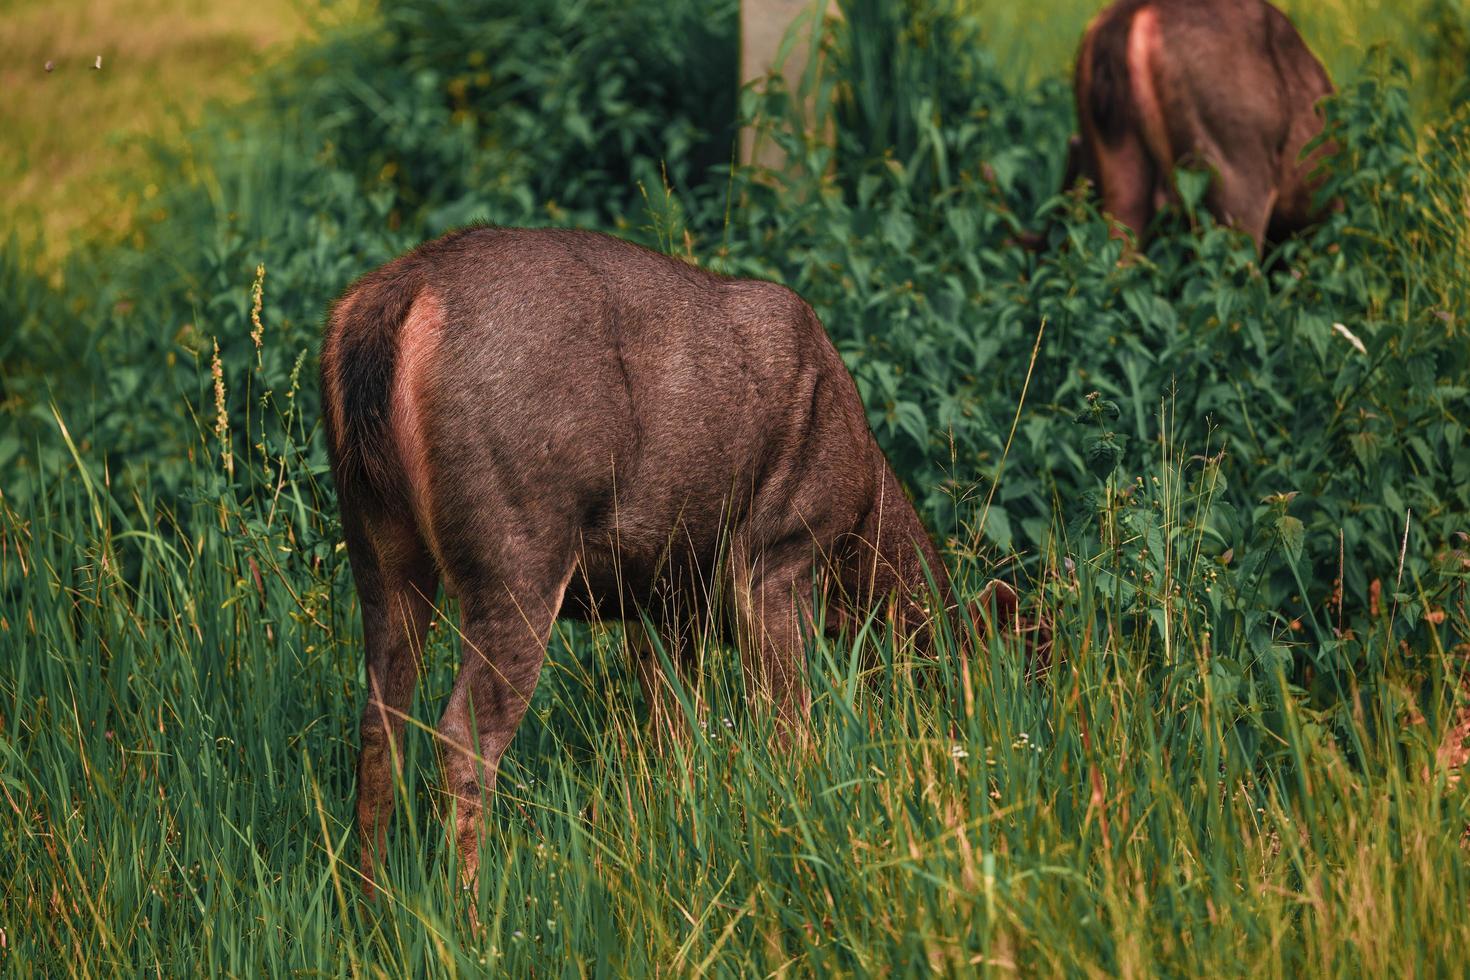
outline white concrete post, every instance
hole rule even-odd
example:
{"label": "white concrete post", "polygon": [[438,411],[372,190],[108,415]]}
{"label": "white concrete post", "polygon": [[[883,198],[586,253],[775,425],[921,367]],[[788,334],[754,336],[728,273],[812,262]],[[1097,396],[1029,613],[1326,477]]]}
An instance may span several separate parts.
{"label": "white concrete post", "polygon": [[[741,0],[741,86],[778,72],[783,77],[788,91],[795,92],[809,64],[813,30],[820,30],[822,16],[835,16],[839,13],[835,0]],[[770,139],[758,140],[756,129],[745,126],[740,135],[741,163],[779,169],[785,165],[784,155]],[[788,32],[800,22],[783,64],[775,64]],[[813,108],[808,102],[807,112]]]}

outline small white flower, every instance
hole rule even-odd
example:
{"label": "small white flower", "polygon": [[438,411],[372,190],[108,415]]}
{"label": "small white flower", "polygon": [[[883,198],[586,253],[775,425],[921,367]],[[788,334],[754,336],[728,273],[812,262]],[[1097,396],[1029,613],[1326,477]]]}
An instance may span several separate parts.
{"label": "small white flower", "polygon": [[957,760],[968,758],[969,754],[962,745],[956,743],[951,746],[950,754],[951,758]]}
{"label": "small white flower", "polygon": [[1367,355],[1367,351],[1361,340],[1348,328],[1343,324],[1336,321],[1333,325],[1334,332],[1346,338],[1357,351],[1362,354]]}

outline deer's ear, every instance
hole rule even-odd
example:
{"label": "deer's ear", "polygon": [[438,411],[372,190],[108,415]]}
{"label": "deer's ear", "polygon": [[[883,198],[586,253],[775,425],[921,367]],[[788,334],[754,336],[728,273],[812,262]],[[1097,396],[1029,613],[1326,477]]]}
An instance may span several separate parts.
{"label": "deer's ear", "polygon": [[982,590],[976,600],[976,620],[985,624],[992,629],[1004,629],[1016,623],[1019,612],[1019,595],[1008,583],[998,579],[992,579]]}

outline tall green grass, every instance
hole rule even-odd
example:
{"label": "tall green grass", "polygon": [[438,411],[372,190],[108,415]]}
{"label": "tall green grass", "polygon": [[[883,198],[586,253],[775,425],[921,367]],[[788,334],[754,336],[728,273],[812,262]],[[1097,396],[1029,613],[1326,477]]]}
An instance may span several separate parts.
{"label": "tall green grass", "polygon": [[[811,650],[812,745],[794,755],[774,750],[771,730],[744,710],[734,652],[709,649],[692,736],[660,756],[650,746],[619,634],[559,628],[532,710],[510,751],[489,823],[475,929],[444,845],[432,732],[411,725],[383,897],[372,905],[358,891],[351,811],[354,729],[361,693],[355,606],[333,518],[310,504],[317,475],[289,442],[222,458],[206,388],[185,509],[109,494],[106,473],[80,462],[73,483],[27,507],[0,511],[0,576],[7,669],[0,679],[0,787],[3,791],[5,965],[21,973],[436,974],[550,969],[584,974],[842,972],[1457,973],[1464,965],[1470,874],[1461,846],[1470,800],[1435,757],[1465,664],[1445,649],[1402,649],[1397,615],[1369,622],[1339,653],[1364,658],[1363,691],[1345,723],[1305,706],[1279,648],[1260,651],[1268,683],[1248,705],[1238,699],[1227,622],[1209,596],[1223,586],[1199,517],[1219,492],[1220,467],[1189,460],[1167,439],[1141,482],[1107,487],[1093,532],[1072,540],[1047,589],[1057,644],[1050,672],[1034,678],[1018,645],[995,637],[959,672],[948,658],[913,663],[882,632]],[[455,663],[453,625],[443,620],[432,635],[414,718],[437,718]],[[300,432],[289,386],[264,402],[281,432]],[[1165,541],[1146,590],[1133,590],[1135,548]]]}
{"label": "tall green grass", "polygon": [[[1331,118],[1345,151],[1331,179],[1345,211],[1268,260],[1197,210],[1198,181],[1145,254],[1128,263],[1087,201],[1055,193],[1071,113],[1059,78],[1027,90],[1005,77],[1002,29],[955,5],[848,4],[819,103],[836,107],[835,146],[802,129],[780,93],[746,96],[799,166],[785,177],[723,167],[735,104],[709,115],[699,71],[732,51],[732,5],[482,1],[457,20],[436,0],[403,0],[282,67],[241,114],[217,119],[167,163],[180,174],[134,250],[75,254],[56,286],[12,245],[0,261],[0,899],[0,965],[17,974],[913,973],[1460,974],[1467,946],[1466,789],[1449,765],[1464,716],[1470,384],[1466,115],[1446,97],[1428,129],[1414,123],[1416,90],[1390,56],[1351,66]],[[775,751],[766,720],[745,710],[736,651],[709,645],[689,739],[656,753],[620,630],[559,626],[532,710],[510,750],[487,825],[479,895],[461,892],[444,838],[433,732],[458,657],[452,603],[434,628],[415,705],[381,901],[360,896],[351,803],[362,682],[360,628],[316,419],[314,356],[321,308],[349,279],[424,235],[473,218],[607,227],[720,270],[779,278],[812,299],[856,378],[876,434],[944,543],[966,595],[994,574],[1015,580],[1055,634],[1050,670],[1039,673],[1012,639],[988,637],[970,662],[912,660],[876,621],[862,635],[811,649],[812,739],[799,753]],[[1050,251],[1035,258],[1006,243],[1022,227],[1051,227]],[[867,64],[910,80],[886,93]],[[1428,50],[1449,34],[1421,34],[1402,51]]]}

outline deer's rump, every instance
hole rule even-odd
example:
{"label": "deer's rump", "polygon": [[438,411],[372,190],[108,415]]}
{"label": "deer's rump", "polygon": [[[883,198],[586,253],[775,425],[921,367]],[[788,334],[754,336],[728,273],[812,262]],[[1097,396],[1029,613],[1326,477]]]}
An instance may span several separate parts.
{"label": "deer's rump", "polygon": [[1139,234],[1172,193],[1172,172],[1181,163],[1209,167],[1215,174],[1206,203],[1219,220],[1239,226],[1258,241],[1282,237],[1314,221],[1311,172],[1328,147],[1302,160],[1303,149],[1322,129],[1316,103],[1333,90],[1329,78],[1285,15],[1263,0],[1123,0],[1102,12],[1087,29],[1078,58],[1075,87],[1082,142],[1081,170],[1097,184],[1108,211]]}

